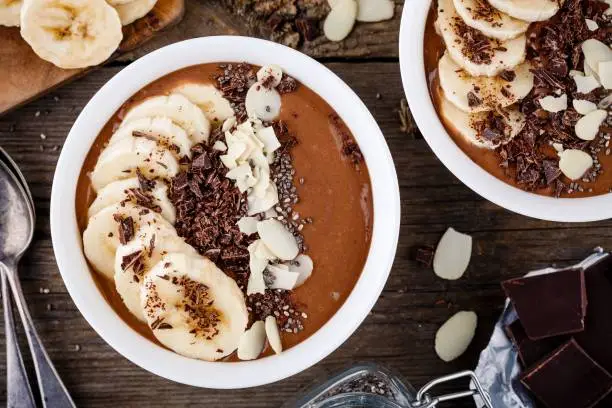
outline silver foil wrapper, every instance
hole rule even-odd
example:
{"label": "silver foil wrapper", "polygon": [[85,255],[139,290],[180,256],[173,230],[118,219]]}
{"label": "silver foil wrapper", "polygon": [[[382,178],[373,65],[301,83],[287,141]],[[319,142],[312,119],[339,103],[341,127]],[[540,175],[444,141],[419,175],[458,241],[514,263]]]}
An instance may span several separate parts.
{"label": "silver foil wrapper", "polygon": [[[475,372],[484,389],[488,392],[494,408],[535,408],[535,404],[518,379],[522,370],[518,358],[518,353],[506,334],[505,327],[518,318],[511,303],[507,299],[504,311],[495,326],[490,342],[481,354]],[[594,253],[578,264],[561,269],[549,268],[530,272],[525,276],[530,276],[549,273],[578,268],[586,268],[600,261],[610,255],[601,248],[595,248]],[[484,405],[479,397],[475,396],[476,407],[482,408]]]}

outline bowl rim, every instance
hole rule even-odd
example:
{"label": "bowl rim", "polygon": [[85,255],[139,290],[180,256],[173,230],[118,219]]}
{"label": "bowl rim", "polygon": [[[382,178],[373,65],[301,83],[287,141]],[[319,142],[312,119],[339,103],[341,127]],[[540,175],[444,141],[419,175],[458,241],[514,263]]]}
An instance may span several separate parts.
{"label": "bowl rim", "polygon": [[[293,49],[268,41],[248,37],[216,36],[186,40],[161,48],[135,61],[111,78],[89,101],[76,120],[66,139],[54,175],[51,197],[50,212],[52,244],[59,270],[70,295],[85,319],[108,344],[133,363],[155,374],[177,382],[200,387],[223,389],[244,388],[271,383],[301,372],[324,358],[341,345],[361,324],[377,300],[386,282],[394,260],[399,236],[400,214],[399,186],[393,160],[381,130],[365,105],[348,85],[327,68],[313,59]],[[203,63],[243,61],[260,65],[278,63],[287,72],[326,100],[351,130],[363,153],[370,175],[374,212],[371,245],[363,271],[348,298],[327,323],[304,341],[280,354],[246,362],[209,362],[187,358],[155,344],[134,331],[113,310],[97,287],[83,254],[75,207],[77,181],[86,155],[99,132],[115,111],[142,87],[169,73],[188,66]]]}
{"label": "bowl rim", "polygon": [[583,222],[596,221],[612,218],[612,194],[607,194],[582,198],[557,198],[539,195],[522,190],[496,178],[470,159],[452,139],[446,130],[437,114],[428,89],[424,58],[424,41],[426,21],[433,0],[413,0],[405,2],[401,21],[399,43],[400,69],[405,94],[415,121],[423,136],[440,161],[462,182],[479,195],[499,206],[519,214],[547,221],[568,222]]}

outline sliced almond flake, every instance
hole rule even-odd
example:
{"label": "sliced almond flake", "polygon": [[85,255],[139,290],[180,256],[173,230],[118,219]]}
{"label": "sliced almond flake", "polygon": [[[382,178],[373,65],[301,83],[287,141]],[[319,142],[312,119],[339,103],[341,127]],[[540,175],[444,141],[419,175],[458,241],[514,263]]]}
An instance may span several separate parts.
{"label": "sliced almond flake", "polygon": [[434,255],[433,268],[436,275],[443,279],[454,280],[461,278],[468,266],[471,258],[472,248],[472,236],[458,232],[452,228],[448,228],[438,244]]}
{"label": "sliced almond flake", "polygon": [[612,107],[612,92],[611,94],[607,96],[598,103],[598,108],[603,109],[608,109],[611,105]]}
{"label": "sliced almond flake", "polygon": [[247,285],[247,296],[256,293],[265,293],[266,287],[263,275],[263,272],[268,265],[268,260],[259,257],[255,255],[260,239],[250,244],[248,248],[249,254],[249,265],[250,273]]}
{"label": "sliced almond flake", "polygon": [[236,124],[237,122],[237,120],[235,116],[231,116],[225,120],[222,126],[222,130],[224,133],[231,130]]}
{"label": "sliced almond flake", "polygon": [[547,111],[553,113],[559,112],[567,109],[567,95],[565,94],[560,95],[562,96],[556,97],[550,95],[543,98],[539,99],[539,102],[542,108]]}
{"label": "sliced almond flake", "polygon": [[595,110],[597,110],[597,105],[591,101],[585,100],[574,99],[572,102],[573,106],[576,111],[577,112],[582,115],[585,115]]}
{"label": "sliced almond flake", "polygon": [[264,321],[256,321],[251,327],[251,328],[245,331],[240,338],[237,351],[237,355],[240,360],[254,360],[260,355],[264,348],[266,339],[266,333]]}
{"label": "sliced almond flake", "polygon": [[257,232],[257,222],[258,222],[257,218],[253,217],[242,217],[237,223],[238,226],[240,231],[241,232],[247,235],[249,235],[253,234]]}
{"label": "sliced almond flake", "polygon": [[606,61],[604,62],[600,62],[598,71],[599,73],[600,79],[602,86],[606,89],[612,89],[612,61]]}
{"label": "sliced almond flake", "polygon": [[593,164],[593,159],[588,153],[575,149],[568,149],[558,154],[560,158],[559,163],[559,168],[565,176],[572,180],[577,180],[583,177],[587,170],[591,168]]}
{"label": "sliced almond flake", "polygon": [[280,354],[283,350],[282,343],[278,326],[276,319],[274,316],[271,315],[265,318],[265,331],[267,336],[268,342],[273,350],[276,354]]}
{"label": "sliced almond flake", "polygon": [[564,148],[562,144],[560,143],[555,142],[553,143],[552,144],[553,147],[558,153],[563,152]]}
{"label": "sliced almond flake", "polygon": [[279,202],[277,189],[275,185],[271,183],[268,187],[264,196],[265,197],[258,197],[254,195],[250,195],[247,197],[248,211],[248,215],[254,215],[259,213],[264,212],[274,207]]}
{"label": "sliced almond flake", "polygon": [[586,94],[589,93],[600,86],[600,85],[596,78],[591,75],[587,76],[575,75],[573,78],[576,84],[577,92]]}
{"label": "sliced almond flake", "polygon": [[594,21],[590,19],[585,19],[586,24],[589,30],[592,31],[596,31],[599,27],[599,25]]}
{"label": "sliced almond flake", "polygon": [[584,75],[587,76],[593,76],[598,83],[600,83],[599,75],[598,75],[597,71],[588,65],[589,64],[584,63]]}
{"label": "sliced almond flake", "polygon": [[226,177],[230,179],[235,180],[248,177],[248,176],[252,176],[252,171],[250,167],[247,163],[243,163],[231,170],[226,173]]}
{"label": "sliced almond flake", "polygon": [[299,276],[295,285],[295,287],[301,286],[312,274],[314,265],[312,260],[309,256],[304,254],[300,254],[293,260],[289,266],[289,269],[294,272],[298,272]]}
{"label": "sliced almond flake", "polygon": [[225,152],[227,150],[227,146],[226,145],[223,141],[217,140],[213,145],[213,149],[219,151]]}
{"label": "sliced almond flake", "polygon": [[267,65],[261,68],[257,73],[257,78],[258,82],[263,83],[267,81],[269,77],[272,77],[273,79],[271,83],[272,87],[277,87],[281,82],[283,74],[282,68],[280,66],[273,64]]}
{"label": "sliced almond flake", "polygon": [[583,140],[589,141],[595,139],[595,138],[599,132],[599,128],[607,116],[607,111],[603,110],[596,110],[591,112],[579,119],[575,125],[575,133],[577,137]]}
{"label": "sliced almond flake", "polygon": [[357,4],[355,0],[336,0],[332,9],[326,18],[324,23],[323,30],[326,37],[331,41],[341,41],[347,37],[352,30],[356,20],[358,8]]}
{"label": "sliced almond flake", "polygon": [[256,135],[258,140],[262,142],[264,150],[271,153],[277,150],[281,145],[275,133],[274,129],[270,126],[271,127],[266,127],[261,129],[257,131]]}
{"label": "sliced almond flake", "polygon": [[598,70],[599,62],[612,61],[612,50],[609,46],[602,42],[598,40],[594,39],[590,39],[582,42],[582,49],[585,59],[585,63],[593,69]]}
{"label": "sliced almond flake", "polygon": [[586,75],[582,72],[577,70],[570,70],[569,75],[572,78],[578,75],[580,76],[584,76]]}
{"label": "sliced almond flake", "polygon": [[356,20],[362,22],[377,22],[392,19],[394,15],[395,3],[391,0],[357,0],[358,6],[358,10]]}
{"label": "sliced almond flake", "polygon": [[446,362],[454,360],[463,354],[467,349],[473,340],[477,326],[477,314],[471,311],[460,311],[447,320],[437,331],[435,339],[435,350],[440,359]]}
{"label": "sliced almond flake", "polygon": [[299,272],[294,272],[282,267],[285,265],[280,264],[276,265],[268,265],[267,270],[271,274],[273,278],[272,282],[269,287],[272,289],[291,290],[295,288],[297,281],[299,277]]}
{"label": "sliced almond flake", "polygon": [[256,246],[254,254],[258,257],[269,261],[276,260],[277,258],[267,247],[263,242],[262,240],[258,240],[257,242],[258,242],[257,246]]}
{"label": "sliced almond flake", "polygon": [[299,249],[294,235],[286,229],[280,221],[273,219],[270,219],[258,222],[257,226],[258,232],[263,242],[275,256],[282,260],[293,260],[298,254]]}

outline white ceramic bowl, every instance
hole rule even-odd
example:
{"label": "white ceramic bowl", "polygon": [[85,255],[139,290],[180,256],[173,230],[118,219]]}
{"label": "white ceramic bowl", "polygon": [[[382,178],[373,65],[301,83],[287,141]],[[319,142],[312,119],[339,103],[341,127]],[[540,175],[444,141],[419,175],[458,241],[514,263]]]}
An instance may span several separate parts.
{"label": "white ceramic bowl", "polygon": [[[51,229],[54,251],[61,275],[72,298],[84,317],[105,341],[134,363],[158,375],[181,383],[210,388],[239,388],[256,386],[280,380],[302,371],[321,360],[337,348],[352,334],[367,315],[380,295],[393,263],[399,233],[400,207],[398,183],[393,161],[380,129],[364,104],[349,87],[327,68],[307,56],[289,48],[271,42],[243,37],[209,37],[190,40],[171,45],[147,55],[125,68],[100,89],[82,111],[66,139],[55,173],[51,201]],[[187,358],[152,343],[133,330],[116,314],[97,288],[84,257],[75,212],[75,192],[81,166],[94,140],[106,122],[123,103],[145,85],[167,74],[187,66],[204,63],[244,61],[260,65],[277,63],[289,74],[316,92],[333,107],[351,130],[361,148],[370,173],[373,196],[374,218],[372,243],[364,269],[350,296],[330,321],[304,342],[280,354],[253,361],[229,363],[201,361]]]}
{"label": "white ceramic bowl", "polygon": [[433,151],[446,167],[467,186],[488,200],[511,211],[528,216],[545,220],[567,222],[596,221],[612,217],[612,194],[584,198],[558,198],[542,196],[516,188],[496,178],[471,160],[454,142],[445,129],[436,112],[428,90],[424,61],[424,38],[426,21],[432,0],[411,0],[405,2],[401,24],[399,45],[401,72],[404,89],[413,116],[421,132]]}

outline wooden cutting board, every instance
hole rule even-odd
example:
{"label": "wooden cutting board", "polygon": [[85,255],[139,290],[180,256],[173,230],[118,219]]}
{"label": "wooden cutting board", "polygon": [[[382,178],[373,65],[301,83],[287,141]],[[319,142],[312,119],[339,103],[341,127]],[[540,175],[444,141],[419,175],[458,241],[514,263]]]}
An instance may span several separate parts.
{"label": "wooden cutting board", "polygon": [[[61,69],[38,57],[21,37],[17,27],[0,27],[0,115],[44,94],[61,85],[85,74],[96,67],[69,70]],[[183,0],[159,0],[150,14],[123,28],[123,40],[117,50],[111,57],[109,61],[140,46],[160,31],[177,23],[183,18],[185,6]]]}

